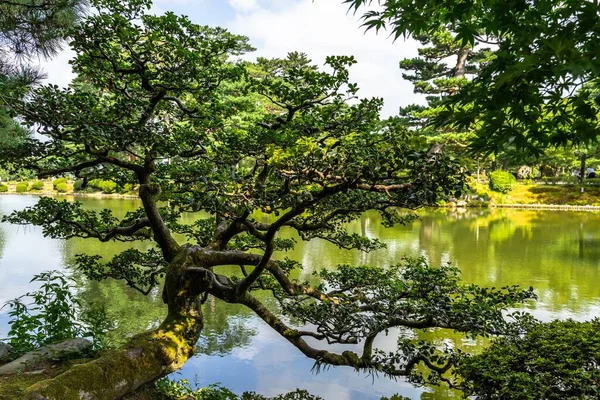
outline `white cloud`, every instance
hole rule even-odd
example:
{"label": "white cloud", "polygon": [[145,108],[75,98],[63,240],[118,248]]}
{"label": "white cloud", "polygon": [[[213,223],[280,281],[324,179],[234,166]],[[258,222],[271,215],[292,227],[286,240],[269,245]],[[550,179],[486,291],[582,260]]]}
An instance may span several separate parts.
{"label": "white cloud", "polygon": [[249,12],[255,10],[257,10],[259,7],[257,0],[229,0],[229,3],[234,10],[238,12],[244,13]]}
{"label": "white cloud", "polygon": [[399,106],[423,102],[423,97],[414,94],[412,84],[402,79],[398,64],[401,59],[416,56],[419,43],[413,40],[392,42],[385,32],[378,35],[373,32],[364,32],[357,16],[347,14],[347,6],[341,4],[341,0],[303,0],[295,2],[287,0],[268,0],[263,7],[255,9],[251,12],[238,13],[235,18],[228,26],[233,32],[247,35],[258,50],[251,56],[284,57],[289,51],[303,51],[317,63],[323,63],[327,55],[354,55],[358,62],[351,70],[351,79],[359,84],[361,97],[382,97],[385,101],[383,115],[395,115]]}

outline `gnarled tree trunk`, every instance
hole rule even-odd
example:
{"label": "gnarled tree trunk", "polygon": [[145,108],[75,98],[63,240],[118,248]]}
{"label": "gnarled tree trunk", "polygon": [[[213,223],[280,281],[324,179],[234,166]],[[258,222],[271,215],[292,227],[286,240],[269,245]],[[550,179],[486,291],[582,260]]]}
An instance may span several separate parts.
{"label": "gnarled tree trunk", "polygon": [[136,336],[120,349],[109,351],[93,361],[75,366],[54,378],[36,383],[27,389],[24,398],[28,400],[114,400],[134,391],[144,384],[155,380],[181,368],[193,354],[203,325],[199,297],[207,289],[203,283],[188,276],[188,267],[194,266],[187,247],[183,247],[169,267],[165,284],[165,299],[168,304],[168,315],[161,325],[156,329]]}

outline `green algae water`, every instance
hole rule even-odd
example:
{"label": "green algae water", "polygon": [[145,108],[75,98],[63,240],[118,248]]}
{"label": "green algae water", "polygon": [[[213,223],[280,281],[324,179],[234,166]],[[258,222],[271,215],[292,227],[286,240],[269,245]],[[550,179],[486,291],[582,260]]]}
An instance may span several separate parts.
{"label": "green algae water", "polygon": [[[425,256],[432,265],[451,263],[459,267],[465,282],[498,287],[515,284],[536,289],[540,300],[525,304],[526,309],[542,320],[571,318],[585,320],[600,316],[600,214],[557,211],[503,210],[418,210],[419,220],[405,226],[382,228],[378,214],[369,214],[350,225],[349,230],[386,242],[388,248],[367,254],[342,250],[324,241],[298,242],[295,249],[284,254],[305,265],[298,278],[311,280],[313,271],[343,263],[352,265],[367,264],[385,266],[399,262],[403,256]],[[396,381],[357,373],[349,368],[330,368],[317,374],[310,370],[314,364],[245,308],[209,299],[205,305],[205,328],[198,346],[198,354],[173,376],[204,386],[218,382],[236,392],[252,391],[271,396],[301,387],[328,400],[376,399],[398,393],[413,399],[459,399],[459,395],[444,388],[417,388],[401,380]],[[131,244],[99,242],[79,239],[66,241],[44,238],[39,227],[0,224],[0,304],[34,289],[29,282],[34,274],[51,269],[69,270],[76,253],[99,254],[108,259]],[[117,281],[90,282],[75,272],[78,293],[84,301],[102,303],[115,327],[110,336],[114,343],[122,342],[127,336],[158,325],[165,313],[158,288],[146,298]],[[470,340],[443,329],[417,333],[418,337],[436,340],[440,343],[476,352],[484,346],[484,341]],[[78,198],[88,209],[98,210],[109,208],[119,216],[140,206],[137,200]],[[36,204],[35,196],[1,195],[0,200],[0,215]],[[383,349],[393,349],[398,333],[378,338],[377,345]],[[0,310],[0,339],[6,335],[8,319],[5,310]],[[294,237],[292,231],[283,231],[282,236]],[[343,351],[349,347],[339,345],[332,349]],[[134,244],[143,250],[149,243]]]}

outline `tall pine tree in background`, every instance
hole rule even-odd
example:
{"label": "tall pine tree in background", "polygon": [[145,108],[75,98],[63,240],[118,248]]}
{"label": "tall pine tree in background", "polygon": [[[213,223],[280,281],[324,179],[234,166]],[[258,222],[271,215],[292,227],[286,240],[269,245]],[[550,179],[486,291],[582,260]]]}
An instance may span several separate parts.
{"label": "tall pine tree in background", "polygon": [[463,155],[469,139],[472,134],[472,130],[460,130],[449,127],[441,128],[432,126],[431,122],[443,109],[442,101],[447,96],[455,94],[471,79],[478,74],[482,66],[492,54],[492,50],[488,47],[484,47],[479,43],[466,46],[456,39],[456,34],[447,28],[443,28],[431,34],[425,34],[414,37],[421,43],[418,57],[405,59],[400,62],[400,68],[404,71],[402,77],[414,84],[414,92],[426,95],[427,105],[413,104],[400,109],[400,117],[406,125],[423,132],[430,142],[444,145],[447,149]]}

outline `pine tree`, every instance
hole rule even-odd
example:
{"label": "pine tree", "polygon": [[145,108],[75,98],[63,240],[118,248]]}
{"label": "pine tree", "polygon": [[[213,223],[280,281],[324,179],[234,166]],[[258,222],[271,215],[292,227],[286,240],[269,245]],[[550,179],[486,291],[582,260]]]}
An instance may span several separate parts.
{"label": "pine tree", "polygon": [[[60,50],[68,31],[83,13],[87,2],[83,0],[0,0],[0,96],[7,98],[21,97],[32,86],[40,82],[44,77],[38,69],[30,66],[29,62],[35,57],[49,58],[57,54]],[[2,151],[18,146],[28,136],[28,132],[15,122],[6,110],[0,109],[0,147]]]}
{"label": "pine tree", "polygon": [[400,109],[400,114],[405,123],[414,128],[422,130],[431,142],[440,143],[453,147],[464,148],[470,132],[453,129],[442,129],[430,127],[431,120],[438,115],[441,110],[442,100],[447,96],[457,93],[470,79],[478,74],[482,65],[490,56],[493,52],[488,48],[478,48],[478,43],[474,46],[465,46],[457,40],[456,34],[444,28],[430,35],[421,35],[416,37],[422,45],[418,57],[405,59],[400,62],[400,68],[405,71],[401,76],[414,84],[414,92],[426,95],[427,105],[413,104]]}

